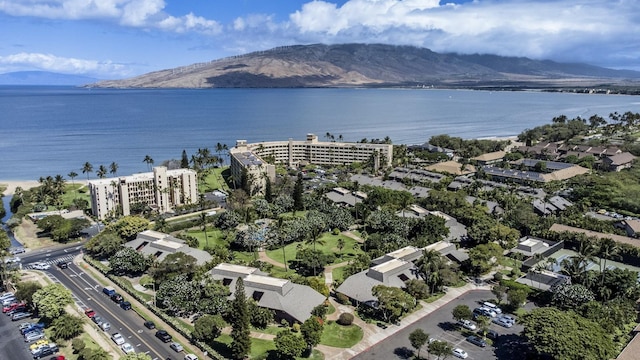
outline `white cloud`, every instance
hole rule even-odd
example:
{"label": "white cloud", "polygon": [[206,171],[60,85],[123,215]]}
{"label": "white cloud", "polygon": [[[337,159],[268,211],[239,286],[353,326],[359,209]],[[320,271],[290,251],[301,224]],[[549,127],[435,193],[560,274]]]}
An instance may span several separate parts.
{"label": "white cloud", "polygon": [[38,69],[44,71],[49,71],[70,74],[80,74],[106,78],[116,76],[122,77],[131,75],[131,70],[129,66],[108,61],[102,61],[59,57],[51,54],[33,53],[27,53],[23,52],[4,56],[0,56],[0,73],[14,71]]}
{"label": "white cloud", "polygon": [[123,26],[152,29],[153,28],[181,33],[189,31],[194,31],[209,34],[215,34],[220,32],[222,28],[216,21],[197,16],[190,13],[184,16],[176,17],[169,15],[164,12],[166,5],[164,0],[6,0],[0,2],[0,11],[13,16],[28,16],[52,19],[73,20],[96,19],[103,19],[112,20]]}

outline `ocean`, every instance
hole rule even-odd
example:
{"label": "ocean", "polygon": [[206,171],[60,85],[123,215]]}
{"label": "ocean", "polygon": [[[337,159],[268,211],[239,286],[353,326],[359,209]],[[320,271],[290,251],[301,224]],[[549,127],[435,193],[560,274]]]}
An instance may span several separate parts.
{"label": "ocean", "polygon": [[93,178],[98,167],[115,162],[119,165],[118,176],[147,171],[147,164],[142,161],[147,154],[158,164],[169,159],[180,159],[183,148],[191,156],[200,148],[209,148],[214,154],[217,142],[231,146],[240,138],[249,142],[292,139],[303,140],[307,133],[316,133],[322,141],[327,132],[346,141],[390,137],[394,144],[424,144],[432,135],[445,134],[467,138],[501,137],[517,135],[525,129],[549,123],[553,117],[563,114],[571,118],[577,116],[587,118],[595,113],[606,118],[610,112],[640,111],[640,98],[631,96],[532,92],[410,89],[245,89],[167,90],[163,89],[129,90],[34,86],[0,86],[0,180],[35,180],[41,177],[79,173],[78,179],[87,179],[81,168],[86,161],[94,166]]}

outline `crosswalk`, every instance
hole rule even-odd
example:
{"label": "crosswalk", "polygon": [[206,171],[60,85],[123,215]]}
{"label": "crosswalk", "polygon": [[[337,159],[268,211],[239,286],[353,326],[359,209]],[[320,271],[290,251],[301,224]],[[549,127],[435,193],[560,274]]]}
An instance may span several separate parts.
{"label": "crosswalk", "polygon": [[[54,266],[58,263],[61,262],[71,262],[76,255],[68,255],[54,259],[50,259],[39,261],[50,265],[53,267]],[[22,268],[27,270],[30,269],[34,269],[33,267],[33,263],[22,264]]]}

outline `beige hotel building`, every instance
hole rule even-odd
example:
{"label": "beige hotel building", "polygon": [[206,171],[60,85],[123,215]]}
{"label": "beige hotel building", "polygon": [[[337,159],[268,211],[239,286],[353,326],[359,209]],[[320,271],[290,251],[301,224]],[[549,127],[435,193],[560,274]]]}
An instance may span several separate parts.
{"label": "beige hotel building", "polygon": [[167,170],[165,166],[153,167],[153,171],[126,176],[93,180],[88,182],[93,215],[101,219],[118,214],[131,215],[131,206],[136,203],[142,203],[146,204],[159,213],[171,213],[176,206],[198,202],[197,173],[190,169],[183,169]]}
{"label": "beige hotel building", "polygon": [[263,142],[247,144],[246,140],[237,140],[236,145],[230,150],[231,160],[231,175],[236,179],[240,179],[243,169],[247,169],[247,174],[253,179],[252,187],[259,193],[263,191],[266,181],[265,176],[274,182],[275,178],[275,166],[267,163],[264,158],[272,158],[276,164],[285,164],[289,166],[295,166],[307,163],[322,165],[345,165],[357,162],[366,162],[373,158],[375,168],[392,166],[393,146],[389,144],[356,143],[336,142],[319,142],[317,135],[308,134],[306,141],[295,141],[291,139],[284,141]]}

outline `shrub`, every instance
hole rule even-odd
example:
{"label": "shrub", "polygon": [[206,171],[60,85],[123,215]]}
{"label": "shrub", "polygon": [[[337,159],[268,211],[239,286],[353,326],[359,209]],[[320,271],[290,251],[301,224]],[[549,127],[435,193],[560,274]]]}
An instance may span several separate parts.
{"label": "shrub", "polygon": [[86,345],[84,341],[83,340],[79,338],[74,338],[76,339],[73,339],[71,344],[74,353],[78,353],[84,349]]}
{"label": "shrub", "polygon": [[301,325],[298,323],[294,323],[292,327],[292,328],[294,332],[299,333],[301,328]]}
{"label": "shrub", "polygon": [[340,325],[347,326],[352,324],[354,319],[354,315],[350,313],[341,313],[337,321],[336,322]]}
{"label": "shrub", "polygon": [[340,234],[340,230],[338,228],[334,228],[332,232],[334,236],[335,235],[339,235]]}
{"label": "shrub", "polygon": [[338,302],[344,305],[346,305],[350,304],[350,302],[349,297],[341,293],[337,293],[336,297]]}
{"label": "shrub", "polygon": [[503,274],[499,272],[496,272],[493,277],[496,282],[500,282],[503,278]]}

